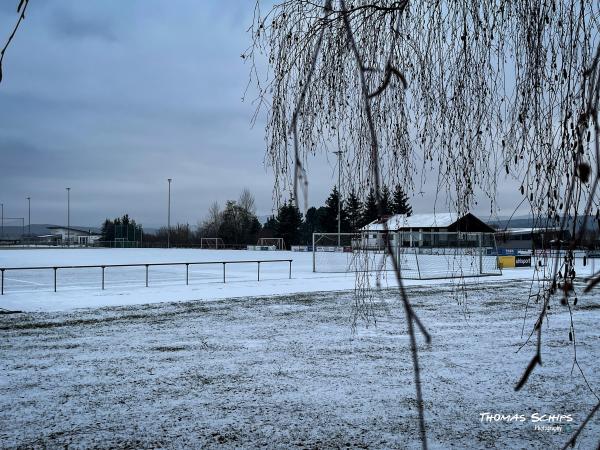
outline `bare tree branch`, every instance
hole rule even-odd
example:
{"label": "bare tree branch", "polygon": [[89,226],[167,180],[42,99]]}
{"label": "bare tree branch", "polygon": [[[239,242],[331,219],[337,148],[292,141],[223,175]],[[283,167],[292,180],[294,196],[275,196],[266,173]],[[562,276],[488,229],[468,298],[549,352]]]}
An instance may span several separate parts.
{"label": "bare tree branch", "polygon": [[21,23],[25,18],[25,12],[27,7],[29,3],[29,0],[20,0],[17,8],[17,12],[20,13],[19,17],[4,47],[0,52],[0,83],[2,82],[3,74],[2,66],[3,60],[5,53],[13,39]]}

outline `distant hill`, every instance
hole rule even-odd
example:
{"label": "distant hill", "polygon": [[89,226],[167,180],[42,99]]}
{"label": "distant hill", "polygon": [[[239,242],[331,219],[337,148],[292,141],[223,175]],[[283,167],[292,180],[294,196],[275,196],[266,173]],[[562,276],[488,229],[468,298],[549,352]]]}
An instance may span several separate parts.
{"label": "distant hill", "polygon": [[[536,221],[532,216],[521,216],[510,218],[501,218],[496,221],[489,221],[488,224],[498,228],[499,230],[507,228],[525,228],[554,226],[553,222],[551,223],[545,220],[540,220]],[[600,230],[597,222],[594,216],[588,216],[587,221],[587,229],[598,232]],[[576,228],[579,229],[582,225],[585,217],[583,216],[577,218],[577,223]],[[570,216],[567,222],[570,227],[573,223],[573,218]]]}

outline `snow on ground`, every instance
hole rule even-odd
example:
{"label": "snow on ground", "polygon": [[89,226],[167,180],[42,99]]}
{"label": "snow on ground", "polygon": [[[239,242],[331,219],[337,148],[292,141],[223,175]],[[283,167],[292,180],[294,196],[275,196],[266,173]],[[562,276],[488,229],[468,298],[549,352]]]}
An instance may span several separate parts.
{"label": "snow on ground", "polygon": [[[260,281],[257,281],[257,263],[227,265],[226,271],[226,284],[222,282],[222,264],[193,266],[189,267],[189,285],[185,286],[185,266],[150,266],[149,271],[149,287],[145,288],[145,268],[107,268],[105,274],[105,291],[101,290],[101,269],[60,269],[57,273],[57,292],[53,293],[53,273],[52,269],[31,271],[5,271],[5,295],[0,297],[0,308],[28,311],[57,311],[78,308],[141,304],[176,301],[209,300],[246,296],[271,295],[354,289],[355,279],[354,274],[312,272],[312,253],[273,251],[250,251],[181,249],[13,249],[0,251],[0,267],[21,267],[67,265],[136,264],[175,262],[227,261],[281,259],[292,259],[292,279],[289,279],[289,266],[288,262],[260,264]],[[506,269],[501,277],[479,278],[466,279],[468,283],[485,283],[519,279],[531,279],[532,269]],[[406,280],[407,286],[448,284],[448,280]],[[321,254],[322,264],[328,264],[327,259],[347,257],[343,254]],[[396,285],[392,273],[388,273],[382,283],[384,287]],[[580,272],[589,275],[589,265]]]}
{"label": "snow on ground", "polygon": [[[367,327],[361,321],[352,333],[352,292],[320,293],[125,306],[0,316],[0,443],[2,447],[44,448],[83,447],[122,448],[174,447],[275,448],[419,448],[412,367],[402,308],[392,291],[384,291],[377,309],[378,325]],[[505,279],[468,286],[466,301],[460,290],[439,286],[414,286],[407,289],[433,339],[430,346],[419,339],[427,429],[431,448],[559,448],[596,402],[576,370],[571,374],[573,348],[568,339],[569,312],[557,302],[551,306],[549,323],[543,327],[543,366],[536,369],[521,393],[512,388],[535,350],[532,342],[518,354],[528,282]],[[600,293],[581,297],[572,311],[578,340],[577,355],[592,388],[600,388],[600,339],[598,329]],[[537,432],[531,418],[533,413],[570,415],[574,421],[560,423],[561,430]],[[600,434],[600,416],[595,417],[578,441],[578,449],[596,448]],[[482,413],[526,416],[525,422],[481,422]],[[318,284],[326,288],[343,286],[343,279],[303,280],[298,270],[294,283]],[[91,288],[75,290],[82,306],[95,302]],[[174,290],[174,286],[142,289],[143,295]],[[240,281],[236,293],[252,287],[253,281]],[[531,329],[533,317],[526,319],[525,330]],[[65,299],[64,291],[47,299]],[[103,253],[81,252],[82,258]],[[302,289],[301,285],[287,285],[287,289]],[[173,261],[182,254],[173,252]]]}

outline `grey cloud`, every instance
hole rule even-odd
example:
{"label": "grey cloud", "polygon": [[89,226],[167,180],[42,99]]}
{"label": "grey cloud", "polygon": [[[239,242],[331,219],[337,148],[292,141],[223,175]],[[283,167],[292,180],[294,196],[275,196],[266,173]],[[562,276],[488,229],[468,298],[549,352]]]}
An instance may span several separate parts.
{"label": "grey cloud", "polygon": [[[246,30],[252,18],[253,2],[192,1],[170,2],[155,0],[107,1],[54,0],[50,2],[31,2],[27,18],[5,60],[3,81],[0,85],[0,200],[21,217],[26,206],[25,197],[31,194],[33,221],[61,223],[64,218],[66,185],[72,187],[72,223],[98,225],[105,218],[128,213],[149,227],[165,224],[167,178],[173,177],[173,220],[194,223],[203,218],[211,202],[237,198],[242,188],[249,187],[256,197],[259,215],[271,213],[273,174],[264,168],[264,121],[251,128],[250,121],[255,107],[249,102],[241,103],[249,72],[239,56],[249,43]],[[309,199],[311,204],[322,205],[332,186],[333,163],[322,156],[309,161]],[[16,15],[5,5],[18,2],[0,1],[0,32],[6,33]],[[415,212],[432,204],[432,194],[426,200],[415,198]]]}
{"label": "grey cloud", "polygon": [[59,37],[77,39],[95,38],[113,42],[117,40],[117,33],[114,28],[114,23],[105,17],[89,14],[75,14],[69,9],[64,7],[55,9],[52,16],[52,29]]}

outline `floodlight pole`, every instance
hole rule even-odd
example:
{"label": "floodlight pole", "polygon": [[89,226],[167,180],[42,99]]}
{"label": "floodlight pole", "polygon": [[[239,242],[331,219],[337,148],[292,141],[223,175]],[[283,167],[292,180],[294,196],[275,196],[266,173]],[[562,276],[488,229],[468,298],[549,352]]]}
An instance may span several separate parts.
{"label": "floodlight pole", "polygon": [[70,189],[72,188],[68,187],[66,188],[67,192],[67,246],[70,247]]}
{"label": "floodlight pole", "polygon": [[340,247],[341,243],[341,186],[341,157],[344,152],[341,150],[337,150],[339,151],[332,152],[337,155],[338,159],[338,247]]}
{"label": "floodlight pole", "polygon": [[28,231],[29,239],[31,239],[31,212],[30,203],[31,197],[27,197],[28,203]]}
{"label": "floodlight pole", "polygon": [[172,178],[168,178],[168,214],[167,235],[167,248],[170,248],[170,220],[171,200],[171,186]]}

